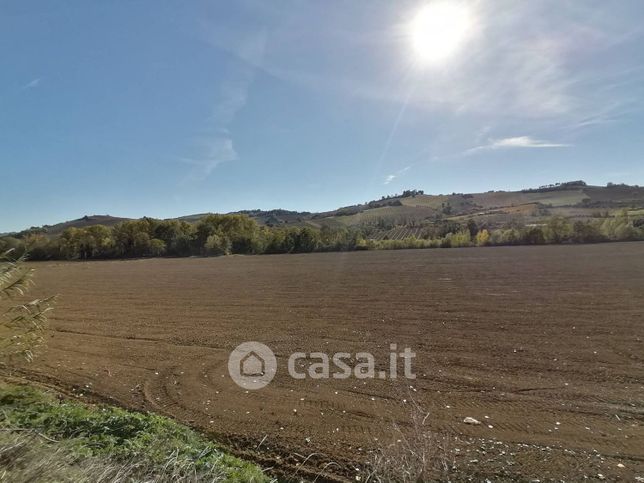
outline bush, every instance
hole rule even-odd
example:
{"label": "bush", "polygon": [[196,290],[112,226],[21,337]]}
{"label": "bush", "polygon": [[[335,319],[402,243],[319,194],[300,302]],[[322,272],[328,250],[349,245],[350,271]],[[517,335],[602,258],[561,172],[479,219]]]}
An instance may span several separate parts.
{"label": "bush", "polygon": [[394,423],[391,433],[391,442],[377,451],[369,465],[371,470],[367,478],[368,482],[384,483],[388,482],[411,483],[430,481],[449,481],[455,464],[449,450],[450,438],[432,431],[427,423],[430,414],[412,399],[408,423],[403,427]]}
{"label": "bush", "polygon": [[547,243],[553,243],[557,244],[569,241],[573,234],[573,230],[569,222],[561,216],[557,216],[550,219],[547,223],[544,230],[544,238]]}
{"label": "bush", "polygon": [[543,231],[541,227],[537,226],[529,226],[521,230],[520,236],[520,240],[523,244],[534,245],[544,244],[546,240]]}
{"label": "bush", "polygon": [[489,244],[490,242],[490,234],[487,229],[483,229],[476,234],[475,241],[477,246],[485,246]]}
{"label": "bush", "polygon": [[594,222],[588,222],[576,221],[573,225],[572,240],[577,243],[593,243],[605,241],[606,237],[602,233],[599,225]]}
{"label": "bush", "polygon": [[449,246],[453,248],[462,247],[468,247],[472,245],[470,233],[468,229],[463,229],[453,234],[449,234],[445,237],[449,239]]}
{"label": "bush", "polygon": [[230,240],[225,236],[217,234],[213,234],[208,237],[204,247],[206,252],[206,254],[215,256],[226,255],[231,254],[232,245]]}

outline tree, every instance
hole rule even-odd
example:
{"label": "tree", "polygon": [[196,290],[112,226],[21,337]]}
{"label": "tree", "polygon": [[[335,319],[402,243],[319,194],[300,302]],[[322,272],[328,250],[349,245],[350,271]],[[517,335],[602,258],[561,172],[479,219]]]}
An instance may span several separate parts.
{"label": "tree", "polygon": [[143,231],[139,231],[134,234],[132,240],[132,250],[130,255],[135,256],[144,256],[149,254],[151,247],[151,241],[150,236],[147,232]]}
{"label": "tree", "polygon": [[156,257],[164,255],[166,251],[166,244],[164,241],[157,238],[152,238],[150,242],[149,252],[150,256]]}
{"label": "tree", "polygon": [[235,253],[248,254],[257,252],[257,248],[259,243],[259,227],[253,219],[246,215],[241,215],[209,215],[201,219],[196,226],[195,243],[199,251],[206,251],[205,245],[209,236],[216,234],[220,236],[224,236],[230,240],[231,248],[231,253]]}
{"label": "tree", "polygon": [[562,216],[555,216],[548,221],[544,230],[544,236],[547,243],[553,243],[557,244],[565,242],[569,240],[573,233],[570,223]]}
{"label": "tree", "polygon": [[522,231],[521,235],[521,239],[522,243],[529,244],[545,244],[545,239],[543,231],[540,226],[526,226]]}
{"label": "tree", "polygon": [[489,244],[490,240],[490,234],[487,229],[484,229],[479,231],[476,235],[475,239],[477,247],[478,246],[485,246]]}
{"label": "tree", "polygon": [[607,240],[602,233],[599,225],[594,222],[590,222],[576,221],[573,226],[572,240],[577,243],[594,243]]}
{"label": "tree", "polygon": [[91,257],[105,258],[113,255],[114,245],[114,240],[112,236],[112,230],[104,225],[94,225],[86,228],[85,230],[89,238],[91,238],[91,244],[92,248]]}
{"label": "tree", "polygon": [[41,260],[56,259],[60,258],[60,252],[59,239],[51,239],[42,234],[35,234],[29,235],[24,239],[24,244],[29,253],[30,259],[35,260]]}
{"label": "tree", "polygon": [[321,243],[319,231],[309,227],[302,227],[296,235],[295,242],[295,252],[312,252],[318,249]]}
{"label": "tree", "polygon": [[217,234],[213,234],[208,237],[204,247],[206,251],[206,254],[211,255],[217,256],[222,255],[227,255],[231,253],[231,244],[230,240],[226,237],[222,235]]}
{"label": "tree", "polygon": [[112,228],[112,234],[114,241],[115,251],[118,256],[127,257],[137,257],[149,255],[150,247],[150,241],[153,237],[155,225],[155,221],[148,218],[144,218],[140,220],[131,220],[119,223]]}
{"label": "tree", "polygon": [[449,239],[449,243],[448,247],[466,247],[471,246],[471,242],[470,233],[468,229],[462,229],[457,232],[452,234],[448,234],[445,238]]}
{"label": "tree", "polygon": [[187,256],[191,254],[194,241],[195,230],[194,226],[182,220],[163,220],[156,223],[154,230],[153,237],[164,241],[166,245],[166,253],[170,255],[181,256]]}
{"label": "tree", "polygon": [[479,232],[479,228],[477,224],[474,219],[469,219],[467,223],[467,228],[470,233],[470,235],[473,239]]}
{"label": "tree", "polygon": [[[0,312],[0,359],[9,360],[13,357],[19,356],[31,361],[33,357],[33,352],[43,341],[42,333],[44,329],[48,313],[52,308],[54,301],[54,297],[43,299],[37,299],[30,302],[19,304],[11,307],[3,313]],[[33,269],[29,269],[24,266],[25,256],[15,259],[11,258],[12,250],[0,254],[0,302],[4,303],[26,293],[33,284]]]}

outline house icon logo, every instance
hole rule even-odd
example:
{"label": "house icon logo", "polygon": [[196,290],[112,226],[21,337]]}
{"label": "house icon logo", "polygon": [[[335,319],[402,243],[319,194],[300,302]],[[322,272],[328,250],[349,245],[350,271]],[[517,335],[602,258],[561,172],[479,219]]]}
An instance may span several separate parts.
{"label": "house icon logo", "polygon": [[277,366],[275,355],[269,347],[259,342],[244,342],[236,347],[230,354],[228,362],[228,367],[229,373],[234,382],[244,389],[253,390],[260,389],[269,384],[274,377],[276,372]]}
{"label": "house icon logo", "polygon": [[242,358],[241,363],[241,374],[245,377],[260,377],[264,376],[265,372],[265,362],[263,358],[253,350]]}

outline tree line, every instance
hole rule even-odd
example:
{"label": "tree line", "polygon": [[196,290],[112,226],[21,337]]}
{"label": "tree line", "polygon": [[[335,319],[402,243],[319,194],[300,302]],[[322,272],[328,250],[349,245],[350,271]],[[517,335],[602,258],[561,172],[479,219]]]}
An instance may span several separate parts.
{"label": "tree line", "polygon": [[465,223],[446,220],[428,225],[421,230],[419,236],[396,240],[375,240],[370,238],[378,228],[374,226],[364,226],[353,228],[332,228],[325,226],[319,229],[313,226],[283,227],[260,226],[253,218],[243,214],[206,216],[195,223],[177,220],[160,220],[149,218],[121,222],[111,227],[98,225],[81,228],[68,228],[55,238],[39,231],[26,231],[15,237],[0,238],[0,250],[14,249],[17,254],[28,251],[31,260],[66,259],[101,259],[170,256],[178,257],[193,256],[215,256],[233,254],[266,254],[412,248],[444,248],[497,245],[527,245],[644,240],[644,219],[634,220],[624,211],[615,217],[572,222],[561,216],[556,216],[540,224],[519,225],[511,223],[501,228],[493,229],[470,220]]}
{"label": "tree line", "polygon": [[212,256],[234,254],[300,253],[304,252],[353,250],[364,241],[358,230],[302,227],[275,227],[261,226],[252,218],[243,214],[228,215],[208,215],[194,223],[177,220],[160,220],[149,218],[121,222],[111,227],[100,225],[78,228],[71,227],[64,230],[60,236],[52,237],[37,231],[26,231],[16,237],[5,237],[0,240],[0,248],[14,249],[18,252],[28,251],[31,260],[63,259],[101,259],[169,256],[181,257],[190,256]]}
{"label": "tree line", "polygon": [[413,237],[400,240],[367,240],[365,249],[441,248],[449,248],[479,246],[535,245],[577,243],[597,243],[615,241],[631,241],[644,240],[644,219],[631,219],[624,209],[618,216],[601,219],[571,221],[561,216],[553,216],[544,223],[521,225],[513,222],[502,228],[494,229],[479,225],[471,219],[464,225],[451,221],[425,228],[419,237]]}

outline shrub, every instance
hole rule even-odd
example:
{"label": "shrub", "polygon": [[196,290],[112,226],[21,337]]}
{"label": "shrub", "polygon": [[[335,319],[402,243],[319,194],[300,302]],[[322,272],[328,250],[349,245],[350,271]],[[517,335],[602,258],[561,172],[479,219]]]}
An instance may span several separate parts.
{"label": "shrub", "polygon": [[232,246],[231,241],[225,236],[218,234],[211,234],[207,239],[204,247],[207,254],[217,256],[230,254]]}
{"label": "shrub", "polygon": [[547,243],[553,243],[557,244],[569,241],[573,233],[573,230],[569,222],[563,216],[557,216],[550,219],[547,223],[544,230],[544,238]]}
{"label": "shrub", "polygon": [[606,237],[602,233],[599,225],[595,222],[588,222],[576,221],[573,225],[572,240],[577,243],[593,243],[605,241]]}
{"label": "shrub", "polygon": [[391,443],[379,449],[375,454],[370,464],[371,470],[366,481],[382,483],[389,482],[412,483],[428,481],[450,481],[449,475],[453,472],[454,462],[450,460],[448,448],[450,439],[431,430],[427,423],[430,414],[422,408],[412,399],[407,424],[403,427],[393,423]]}
{"label": "shrub", "polygon": [[475,240],[477,246],[485,246],[489,244],[490,242],[490,234],[487,229],[484,229],[479,231],[476,235]]}
{"label": "shrub", "polygon": [[446,238],[449,238],[450,242],[449,246],[454,248],[461,247],[468,247],[472,244],[469,230],[463,229],[453,234],[448,234]]}

